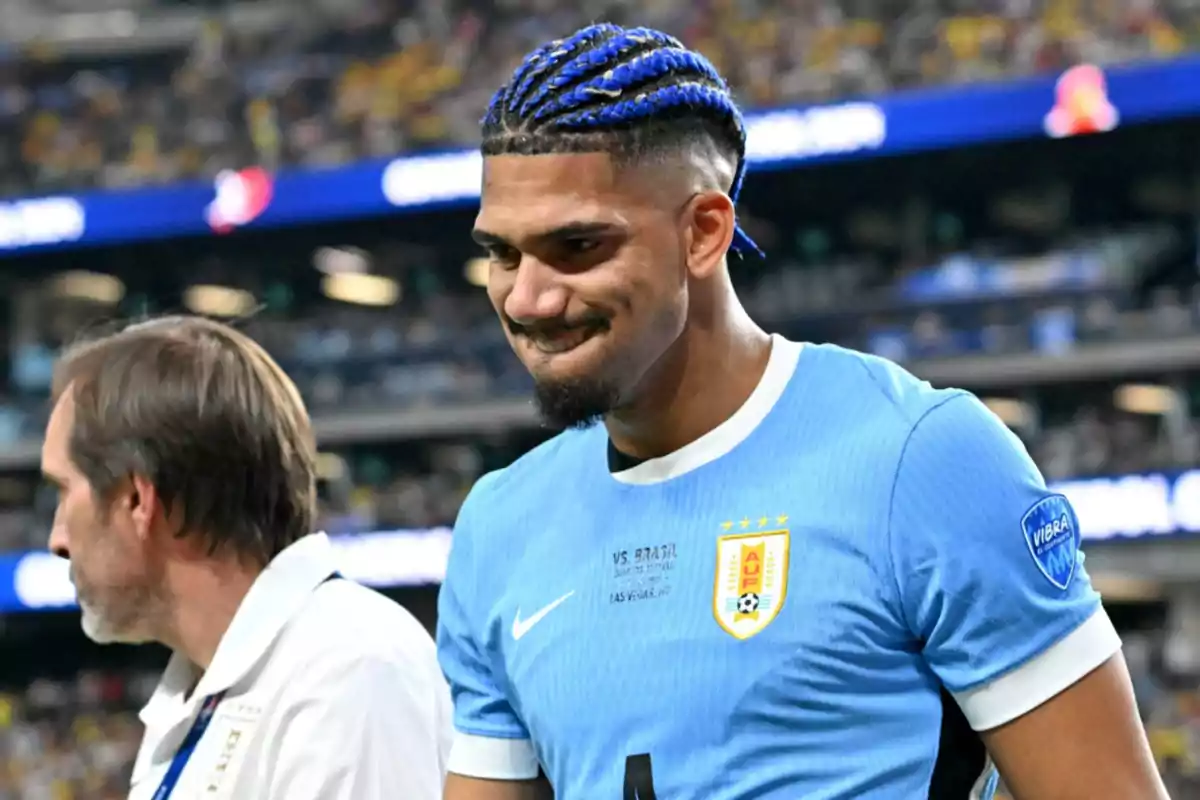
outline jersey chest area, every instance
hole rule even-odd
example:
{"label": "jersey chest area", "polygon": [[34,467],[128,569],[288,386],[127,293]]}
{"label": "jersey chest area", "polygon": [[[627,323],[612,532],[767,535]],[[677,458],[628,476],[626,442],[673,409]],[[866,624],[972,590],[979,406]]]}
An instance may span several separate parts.
{"label": "jersey chest area", "polygon": [[[713,488],[698,500],[663,491],[631,494],[629,501],[587,511],[587,501],[576,502],[576,524],[555,541],[537,541],[530,546],[494,612],[503,643],[498,653],[512,705],[532,735],[547,771],[611,784],[627,766],[618,756],[652,753],[674,765],[676,775],[702,776],[728,755],[731,736],[785,726],[828,738],[828,727],[856,715],[857,681],[864,669],[902,674],[902,631],[890,627],[867,512],[804,502],[803,493],[765,489],[750,482]],[[881,664],[880,651],[896,652],[897,663]]]}

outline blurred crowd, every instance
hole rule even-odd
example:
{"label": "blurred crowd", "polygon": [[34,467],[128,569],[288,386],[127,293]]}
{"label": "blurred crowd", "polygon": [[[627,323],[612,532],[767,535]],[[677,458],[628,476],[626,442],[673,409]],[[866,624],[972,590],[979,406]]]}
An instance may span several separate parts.
{"label": "blurred crowd", "polygon": [[136,712],[148,699],[158,679],[153,673],[119,673],[82,672],[72,681],[41,679],[24,686],[0,689],[0,800],[122,800],[127,796],[130,775],[143,729]]}
{"label": "blurred crowd", "polygon": [[1057,70],[1081,61],[1105,63],[1172,56],[1189,47],[1200,33],[1200,10],[1187,0],[999,0],[899,2],[895,0],[760,0],[756,2],[659,0],[641,4],[618,0],[566,3],[555,0],[465,0],[422,4],[411,0],[369,0],[340,15],[307,10],[284,31],[256,37],[224,27],[216,17],[189,49],[113,59],[60,58],[46,45],[0,65],[0,191],[12,193],[155,183],[200,176],[252,164],[326,166],[449,143],[474,143],[480,114],[498,83],[532,47],[596,19],[661,27],[708,55],[728,77],[742,103],[750,107],[805,103],[940,83],[983,80]]}

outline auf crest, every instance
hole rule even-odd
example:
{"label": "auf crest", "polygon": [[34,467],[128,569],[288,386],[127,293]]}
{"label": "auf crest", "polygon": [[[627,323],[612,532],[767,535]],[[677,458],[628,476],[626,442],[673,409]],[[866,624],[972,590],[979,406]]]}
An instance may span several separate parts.
{"label": "auf crest", "polygon": [[[777,528],[729,534],[718,537],[713,606],[716,622],[728,633],[738,639],[748,639],[765,629],[777,616],[785,600],[788,580],[790,534],[788,529]],[[764,527],[769,521],[786,521],[786,516],[760,518]],[[751,528],[751,521],[746,519],[740,529]],[[728,530],[734,527],[734,523],[724,523],[721,528]]]}

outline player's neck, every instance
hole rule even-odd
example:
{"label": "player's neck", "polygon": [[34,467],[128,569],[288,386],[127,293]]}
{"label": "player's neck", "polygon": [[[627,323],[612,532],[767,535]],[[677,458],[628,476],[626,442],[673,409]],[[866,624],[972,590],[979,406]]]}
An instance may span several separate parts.
{"label": "player's neck", "polygon": [[223,561],[194,561],[175,566],[170,577],[168,612],[164,633],[159,638],[162,643],[185,656],[201,670],[207,670],[241,603],[261,570],[233,560]]}
{"label": "player's neck", "polygon": [[762,379],[771,351],[771,338],[735,303],[709,327],[690,323],[684,334],[655,368],[637,402],[629,408],[607,416],[606,426],[613,445],[622,453],[640,460],[660,457],[676,451],[718,427],[744,405]]}

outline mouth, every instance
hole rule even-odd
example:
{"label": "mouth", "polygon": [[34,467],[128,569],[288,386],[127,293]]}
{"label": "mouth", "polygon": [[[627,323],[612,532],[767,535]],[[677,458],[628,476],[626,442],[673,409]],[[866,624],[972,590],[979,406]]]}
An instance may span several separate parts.
{"label": "mouth", "polygon": [[529,333],[526,337],[532,346],[540,353],[547,355],[556,355],[566,353],[576,349],[604,331],[602,326],[594,325],[548,332]]}

